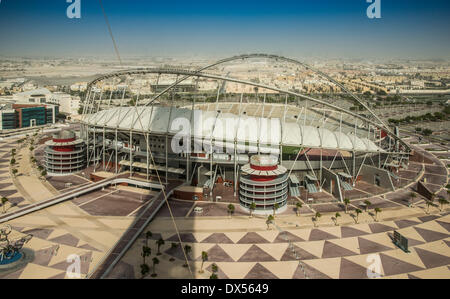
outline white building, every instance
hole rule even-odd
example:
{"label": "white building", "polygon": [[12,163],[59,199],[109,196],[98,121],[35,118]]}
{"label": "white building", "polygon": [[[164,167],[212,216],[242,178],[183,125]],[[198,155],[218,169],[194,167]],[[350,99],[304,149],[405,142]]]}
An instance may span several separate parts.
{"label": "white building", "polygon": [[59,110],[61,113],[65,113],[71,115],[78,115],[78,110],[80,106],[80,99],[79,97],[75,97],[65,93],[59,92],[54,92],[48,102],[52,104],[59,105]]}
{"label": "white building", "polygon": [[74,91],[85,91],[87,87],[88,82],[77,82],[79,83],[72,84],[70,87],[71,90]]}
{"label": "white building", "polygon": [[12,100],[17,103],[40,104],[50,104],[59,106],[59,112],[64,113],[71,115],[77,115],[80,104],[80,97],[74,97],[66,93],[58,92],[53,93],[48,90],[49,89],[43,88],[33,90],[14,94]]}
{"label": "white building", "polygon": [[47,99],[48,100],[51,98],[52,94],[48,89],[44,88],[38,88],[40,89],[35,89],[19,93],[14,94],[13,97],[13,101],[21,103],[29,103],[42,104],[47,103]]}

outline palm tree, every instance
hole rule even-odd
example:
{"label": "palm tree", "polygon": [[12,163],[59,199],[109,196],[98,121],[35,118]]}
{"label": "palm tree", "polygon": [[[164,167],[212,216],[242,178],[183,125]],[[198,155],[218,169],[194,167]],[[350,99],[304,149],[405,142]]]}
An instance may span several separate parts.
{"label": "palm tree", "polygon": [[314,226],[316,226],[316,224],[320,217],[322,216],[320,212],[316,212],[314,219]]}
{"label": "palm tree", "polygon": [[[171,243],[171,249],[175,250],[178,246],[178,243]],[[168,260],[172,262],[176,259],[172,257]]]}
{"label": "palm tree", "polygon": [[346,215],[348,211],[348,205],[350,204],[350,200],[349,198],[345,198],[344,200],[345,210]]}
{"label": "palm tree", "polygon": [[2,196],[1,201],[3,210],[3,214],[6,213],[6,203],[9,202],[8,198],[7,198],[4,196]]}
{"label": "palm tree", "polygon": [[359,209],[356,209],[355,212],[356,213],[355,222],[358,223],[359,215],[360,214],[363,212]]}
{"label": "palm tree", "polygon": [[204,262],[208,260],[208,253],[206,251],[202,251],[202,257],[201,255],[202,261],[201,268],[199,272],[199,273],[203,273],[204,272],[203,269]]}
{"label": "palm tree", "polygon": [[416,193],[412,192],[410,194],[410,201],[409,206],[413,205],[412,204],[412,203],[417,196]]}
{"label": "palm tree", "polygon": [[211,266],[212,273],[214,274],[218,272],[218,267],[214,262]]}
{"label": "palm tree", "polygon": [[15,178],[18,172],[18,170],[14,168],[13,170],[12,168],[12,173]]}
{"label": "palm tree", "polygon": [[279,204],[277,203],[276,202],[273,206],[273,216],[275,219],[276,212],[279,208]]}
{"label": "palm tree", "polygon": [[210,277],[210,279],[218,279],[218,277],[216,273],[212,273]]}
{"label": "palm tree", "polygon": [[439,201],[441,208],[440,206],[440,211],[444,210],[443,209],[443,207],[444,205],[449,203],[445,198],[441,196],[438,201]]}
{"label": "palm tree", "polygon": [[427,208],[426,212],[428,215],[429,211],[429,207],[432,205],[432,201],[430,200],[426,200],[426,204]]}
{"label": "palm tree", "polygon": [[153,235],[151,231],[147,231],[145,235],[146,240],[146,244],[148,247],[148,241]]}
{"label": "palm tree", "polygon": [[272,215],[269,215],[267,218],[266,222],[268,231],[270,228],[270,226],[269,225],[273,222],[274,218]]}
{"label": "palm tree", "polygon": [[[187,258],[189,258],[189,254],[191,250],[192,249],[190,245],[185,245],[184,247],[185,253]],[[186,263],[182,266],[184,267],[188,267],[187,260]]]}
{"label": "palm tree", "polygon": [[230,216],[230,219],[235,210],[235,206],[233,204],[229,204],[228,207],[228,212]]}
{"label": "palm tree", "polygon": [[147,274],[148,274],[150,270],[148,265],[144,263],[145,264],[142,264],[140,265],[141,269],[141,274],[143,279]]}
{"label": "palm tree", "polygon": [[156,271],[156,265],[159,264],[159,259],[156,257],[155,256],[152,260],[153,264],[153,274],[150,276],[155,277],[157,276]]}
{"label": "palm tree", "polygon": [[157,255],[161,255],[160,251],[160,247],[165,244],[165,242],[162,238],[161,236],[160,239],[159,238],[156,242],[157,246]]}
{"label": "palm tree", "polygon": [[375,221],[378,221],[378,213],[380,213],[383,211],[379,208],[377,207],[374,209],[375,213]]}
{"label": "palm tree", "polygon": [[146,261],[146,257],[151,255],[151,248],[147,246],[143,246],[142,248],[142,252],[141,255],[143,258],[143,264],[147,264],[144,262]]}
{"label": "palm tree", "polygon": [[296,213],[298,217],[300,214],[300,210],[302,207],[302,203],[298,202],[296,204]]}
{"label": "palm tree", "polygon": [[337,220],[340,216],[341,217],[340,213],[338,212],[336,212],[334,219],[334,220],[336,227],[338,225]]}
{"label": "palm tree", "polygon": [[364,202],[365,206],[365,210],[367,213],[369,206],[370,208],[371,202],[369,200],[365,200]]}
{"label": "palm tree", "polygon": [[256,208],[256,203],[252,202],[250,206],[249,205],[250,213],[250,217],[254,216],[253,215],[253,213]]}

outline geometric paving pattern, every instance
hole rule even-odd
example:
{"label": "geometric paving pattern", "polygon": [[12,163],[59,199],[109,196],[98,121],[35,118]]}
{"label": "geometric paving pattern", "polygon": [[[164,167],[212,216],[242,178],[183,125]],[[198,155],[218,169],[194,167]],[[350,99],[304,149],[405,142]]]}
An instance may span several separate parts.
{"label": "geometric paving pattern", "polygon": [[[208,252],[208,260],[205,264],[205,270],[210,272],[212,262],[219,267],[218,278],[255,279],[288,278],[303,279],[305,274],[310,278],[359,279],[367,278],[367,268],[372,262],[367,258],[374,253],[381,262],[381,277],[406,278],[424,278],[431,277],[450,278],[450,236],[448,230],[450,223],[450,215],[439,216],[431,218],[414,218],[376,223],[302,229],[288,229],[282,233],[276,230],[247,232],[196,233],[183,233],[182,236],[193,249],[189,257],[192,263],[201,263],[201,251]],[[410,253],[405,253],[396,247],[391,240],[394,229],[410,239],[409,246]],[[167,241],[160,251],[184,264],[184,257],[180,248],[173,249]],[[160,237],[176,243],[177,237],[172,232],[152,237],[152,242]],[[122,260],[120,268],[127,264],[129,278],[138,277],[137,271],[129,271],[133,267]],[[110,277],[125,277],[116,270]],[[290,239],[293,247],[288,247]],[[298,263],[302,260],[302,266]]]}

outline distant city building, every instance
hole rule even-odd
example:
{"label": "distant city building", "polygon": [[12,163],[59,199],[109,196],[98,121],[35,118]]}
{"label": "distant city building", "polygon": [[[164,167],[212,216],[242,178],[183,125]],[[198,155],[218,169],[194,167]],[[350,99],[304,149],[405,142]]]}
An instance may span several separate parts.
{"label": "distant city building", "polygon": [[59,113],[58,106],[51,105],[35,104],[12,104],[11,109],[8,108],[0,110],[0,130],[14,129],[30,127],[39,126],[47,124],[54,124],[56,119],[56,115]]}
{"label": "distant city building", "polygon": [[[193,82],[188,82],[183,82],[179,84],[172,89],[175,92],[193,92],[197,90],[196,84]],[[166,81],[168,82],[158,82],[158,84],[151,84],[151,90],[153,93],[157,93],[161,92],[173,84],[175,82],[170,82]]]}
{"label": "distant city building", "polygon": [[39,88],[41,89],[35,89],[19,93],[17,93],[13,95],[13,99],[15,102],[24,103],[38,103],[43,104],[47,102],[47,100],[51,98],[52,94],[48,89],[44,88]]}
{"label": "distant city building", "polygon": [[56,92],[51,95],[50,99],[47,100],[47,103],[56,104],[54,105],[59,105],[59,112],[64,113],[71,115],[78,115],[78,111],[80,106],[80,99],[79,97],[75,97],[65,93],[60,92]]}
{"label": "distant city building", "polygon": [[87,82],[81,82],[73,84],[70,86],[70,90],[73,91],[81,91],[81,92],[86,90],[87,86]]}

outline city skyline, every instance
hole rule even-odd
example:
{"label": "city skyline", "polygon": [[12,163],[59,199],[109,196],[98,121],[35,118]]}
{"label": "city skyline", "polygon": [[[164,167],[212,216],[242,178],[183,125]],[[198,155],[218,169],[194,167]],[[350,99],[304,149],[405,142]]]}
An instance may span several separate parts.
{"label": "city skyline", "polygon": [[[324,0],[311,2],[307,1],[280,1],[273,3],[266,1],[228,1],[224,3],[212,3],[205,1],[184,2],[176,0],[169,5],[154,1],[126,3],[119,1],[102,1],[122,58],[139,57],[219,57],[252,52],[264,52],[302,58],[399,59],[450,59],[450,39],[448,35],[450,3],[439,0],[430,2],[416,1],[381,1],[381,19],[369,19],[365,13],[370,4],[363,0],[339,2]],[[14,1],[3,0],[0,4],[0,37],[3,41],[0,47],[0,55],[4,57],[20,56],[41,57],[82,57],[97,56],[115,58],[114,48],[98,1],[81,1],[81,19],[69,19],[66,15],[67,7],[71,4],[61,0],[41,1]]]}

